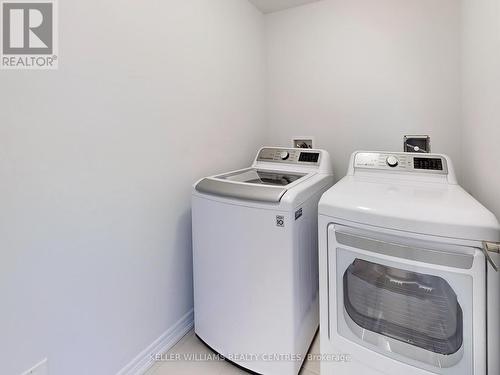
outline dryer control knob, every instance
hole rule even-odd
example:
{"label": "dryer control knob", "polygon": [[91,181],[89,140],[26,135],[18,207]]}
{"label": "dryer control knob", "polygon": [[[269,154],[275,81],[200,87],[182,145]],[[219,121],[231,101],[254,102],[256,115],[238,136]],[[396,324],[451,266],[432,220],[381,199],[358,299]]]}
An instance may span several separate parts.
{"label": "dryer control knob", "polygon": [[387,165],[393,168],[398,166],[399,164],[399,159],[397,157],[393,156],[388,156],[386,160]]}
{"label": "dryer control knob", "polygon": [[280,153],[280,158],[283,160],[287,160],[290,156],[289,152],[285,151],[284,151]]}

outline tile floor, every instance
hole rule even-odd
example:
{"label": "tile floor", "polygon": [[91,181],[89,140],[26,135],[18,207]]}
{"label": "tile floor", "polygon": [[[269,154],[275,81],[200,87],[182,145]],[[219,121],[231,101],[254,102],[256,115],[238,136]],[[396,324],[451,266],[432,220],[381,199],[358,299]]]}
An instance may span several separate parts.
{"label": "tile floor", "polygon": [[[221,361],[209,361],[205,362],[197,361],[168,361],[156,362],[154,366],[147,372],[147,375],[239,375],[248,375],[248,373],[238,368],[227,362]],[[205,356],[203,355],[215,354],[208,348],[195,336],[194,331],[191,331],[174,346],[167,354],[170,355],[180,354],[181,356],[188,355]],[[303,366],[300,375],[318,375],[320,372],[320,366],[319,361],[306,361]],[[319,354],[319,333],[312,344],[310,353],[315,354]]]}

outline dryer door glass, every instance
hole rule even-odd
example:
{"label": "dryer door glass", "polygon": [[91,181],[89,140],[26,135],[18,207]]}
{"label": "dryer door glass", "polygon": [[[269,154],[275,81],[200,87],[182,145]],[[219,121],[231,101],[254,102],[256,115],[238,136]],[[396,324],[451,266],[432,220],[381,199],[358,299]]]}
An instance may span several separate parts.
{"label": "dryer door glass", "polygon": [[446,356],[456,353],[461,348],[463,341],[463,313],[454,291],[444,279],[438,277],[385,266],[360,259],[356,259],[343,274],[344,304],[345,310],[354,323],[362,328],[397,340],[428,351]]}

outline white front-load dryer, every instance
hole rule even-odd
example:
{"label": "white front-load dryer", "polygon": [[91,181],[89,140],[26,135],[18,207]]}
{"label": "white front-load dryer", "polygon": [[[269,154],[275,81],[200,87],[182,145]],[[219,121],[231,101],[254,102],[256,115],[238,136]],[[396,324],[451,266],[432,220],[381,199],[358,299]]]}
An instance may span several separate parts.
{"label": "white front-load dryer", "polygon": [[257,373],[269,375],[294,375],[298,373],[318,327],[319,319],[317,222],[317,205],[321,196],[333,183],[330,157],[326,151],[277,148],[260,149],[252,167],[200,180],[194,185],[192,196],[195,334],[215,351],[236,364]]}
{"label": "white front-load dryer", "polygon": [[322,361],[321,375],[432,375],[499,375],[500,297],[500,278],[496,268],[500,261],[498,246],[500,227],[495,217],[457,184],[451,160],[444,155],[358,152],[352,156],[347,176],[323,195],[319,205],[320,279],[320,332]]}

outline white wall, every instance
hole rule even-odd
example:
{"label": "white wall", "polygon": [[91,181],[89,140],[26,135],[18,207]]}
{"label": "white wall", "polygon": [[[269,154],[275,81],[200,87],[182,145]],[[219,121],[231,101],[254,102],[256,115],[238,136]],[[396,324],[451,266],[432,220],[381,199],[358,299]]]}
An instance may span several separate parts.
{"label": "white wall", "polygon": [[431,134],[434,151],[448,153],[459,165],[460,139],[460,5],[456,0],[325,0],[319,2],[266,16],[268,67],[268,101],[269,143],[288,145],[293,136],[315,135],[318,146],[331,152],[337,179],[345,175],[349,155],[357,149],[402,150],[403,134]]}
{"label": "white wall", "polygon": [[462,0],[463,12],[463,147],[464,181],[467,188],[484,204],[488,207],[500,218],[500,201],[499,197],[500,189],[500,101],[500,0]]}
{"label": "white wall", "polygon": [[264,128],[264,72],[263,17],[247,0],[131,1],[60,1],[60,70],[51,72],[0,72],[0,374],[19,374],[45,357],[49,358],[51,375],[109,375],[115,373],[192,308],[192,289],[190,207],[190,186],[198,177],[248,165],[263,140]]}

